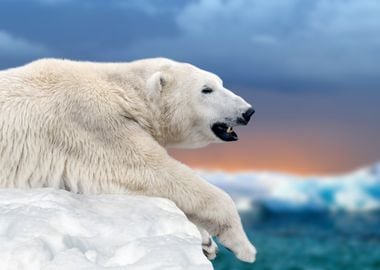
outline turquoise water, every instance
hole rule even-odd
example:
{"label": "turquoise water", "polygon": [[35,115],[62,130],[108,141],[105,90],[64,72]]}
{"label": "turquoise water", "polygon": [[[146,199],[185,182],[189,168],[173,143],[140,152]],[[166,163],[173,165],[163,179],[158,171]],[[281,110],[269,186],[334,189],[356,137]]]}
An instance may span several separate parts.
{"label": "turquoise water", "polygon": [[283,213],[270,213],[266,212],[259,215],[254,213],[245,213],[242,218],[246,231],[258,250],[257,261],[253,264],[249,264],[238,261],[234,256],[225,249],[221,248],[218,257],[213,263],[215,270],[244,270],[249,269],[272,270],[380,270],[380,212],[355,214],[343,213],[315,212]]}

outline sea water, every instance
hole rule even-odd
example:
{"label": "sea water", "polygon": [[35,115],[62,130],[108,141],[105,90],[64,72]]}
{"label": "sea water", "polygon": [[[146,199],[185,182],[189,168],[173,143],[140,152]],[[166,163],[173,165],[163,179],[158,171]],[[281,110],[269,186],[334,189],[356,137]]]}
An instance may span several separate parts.
{"label": "sea water", "polygon": [[228,251],[220,246],[219,254],[213,263],[215,270],[244,270],[249,269],[272,270],[380,270],[380,211],[354,213],[325,211],[273,212],[264,209],[256,210],[242,213],[242,219],[246,232],[258,250],[257,261],[253,264],[240,262]]}
{"label": "sea water", "polygon": [[204,177],[230,194],[240,210],[243,224],[246,232],[258,250],[257,259],[254,264],[249,264],[238,261],[231,253],[220,246],[220,252],[213,264],[216,270],[254,269],[267,270],[380,270],[380,163],[348,173],[334,176],[317,176],[305,177],[269,172],[251,172],[237,173],[215,172],[200,172]]}

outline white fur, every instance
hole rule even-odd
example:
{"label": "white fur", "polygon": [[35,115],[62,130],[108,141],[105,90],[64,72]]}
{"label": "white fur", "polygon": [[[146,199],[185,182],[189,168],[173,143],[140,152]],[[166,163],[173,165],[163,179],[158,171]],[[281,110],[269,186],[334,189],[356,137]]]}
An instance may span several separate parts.
{"label": "white fur", "polygon": [[[243,261],[254,261],[256,252],[244,233],[235,205],[227,194],[203,180],[189,168],[169,156],[164,147],[198,147],[220,141],[211,131],[210,126],[213,122],[241,115],[250,106],[245,101],[223,87],[220,79],[213,74],[199,69],[191,65],[166,59],[150,59],[126,63],[97,63],[50,59],[43,59],[21,67],[0,72],[0,186],[25,188],[48,187],[62,188],[81,193],[132,193],[169,198],[198,226],[212,235],[218,236],[222,244],[231,249]],[[202,94],[201,90],[205,85],[214,89],[213,94]]]}

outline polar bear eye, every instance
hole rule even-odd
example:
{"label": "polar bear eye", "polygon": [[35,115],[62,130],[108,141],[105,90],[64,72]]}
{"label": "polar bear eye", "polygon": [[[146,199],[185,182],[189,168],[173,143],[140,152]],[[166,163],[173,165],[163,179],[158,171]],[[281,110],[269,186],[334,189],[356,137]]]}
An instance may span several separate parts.
{"label": "polar bear eye", "polygon": [[214,92],[212,91],[214,90],[208,87],[205,87],[202,91],[202,93],[207,94]]}

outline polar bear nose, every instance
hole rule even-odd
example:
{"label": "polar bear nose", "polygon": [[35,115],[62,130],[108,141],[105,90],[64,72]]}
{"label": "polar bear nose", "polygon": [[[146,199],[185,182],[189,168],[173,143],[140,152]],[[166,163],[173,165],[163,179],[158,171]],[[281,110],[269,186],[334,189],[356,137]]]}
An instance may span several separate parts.
{"label": "polar bear nose", "polygon": [[251,106],[247,111],[242,114],[244,119],[247,123],[250,121],[251,117],[255,112],[255,111]]}

